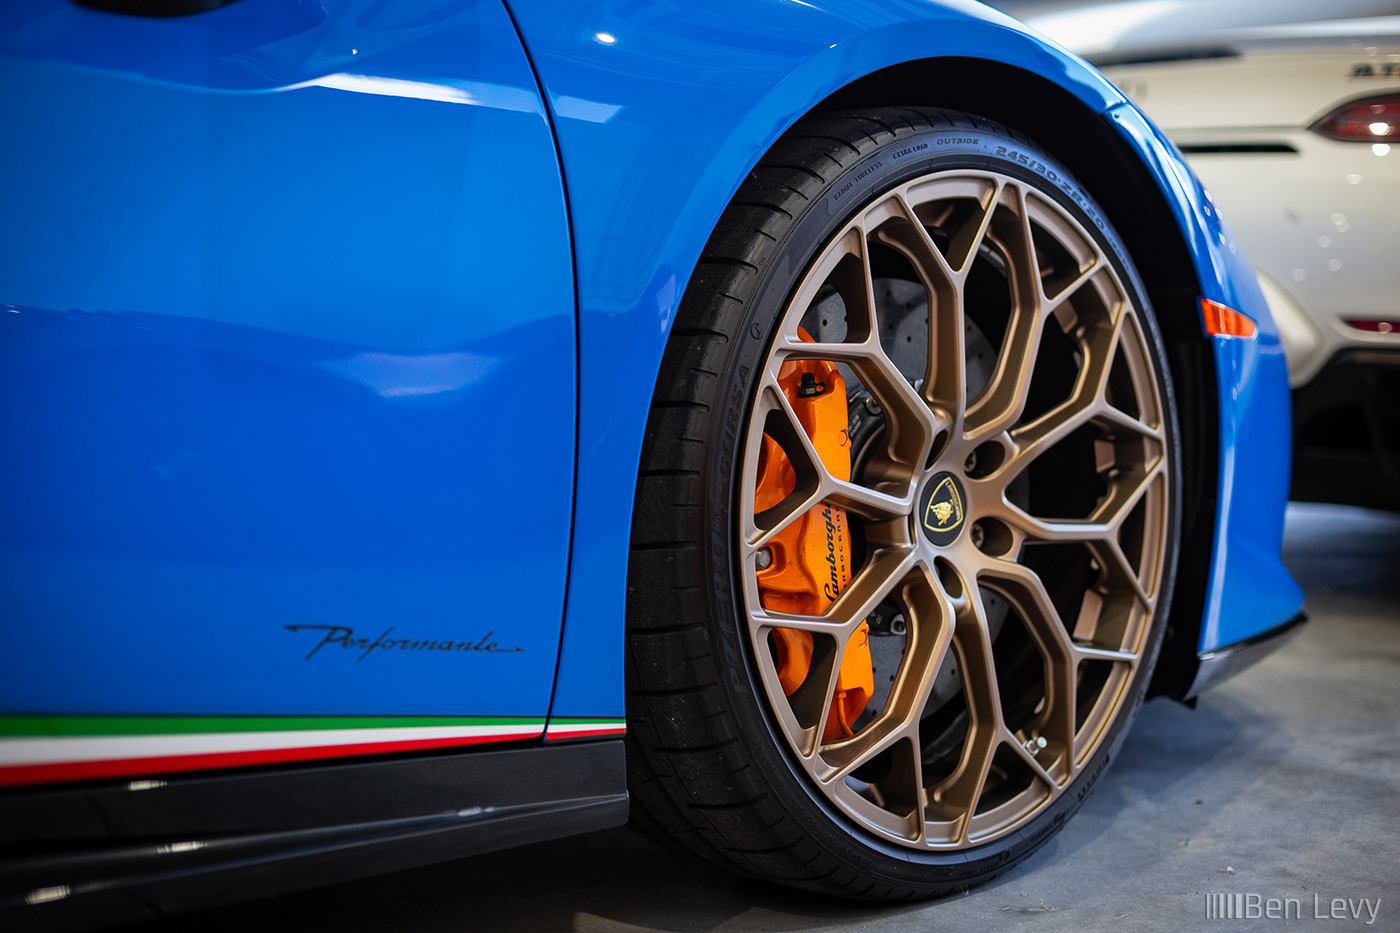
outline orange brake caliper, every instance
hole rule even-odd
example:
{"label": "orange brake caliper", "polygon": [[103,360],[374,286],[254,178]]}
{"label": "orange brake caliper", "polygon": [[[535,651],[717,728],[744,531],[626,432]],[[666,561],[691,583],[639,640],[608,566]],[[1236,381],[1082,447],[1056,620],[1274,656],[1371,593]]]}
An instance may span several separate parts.
{"label": "orange brake caliper", "polygon": [[[787,527],[768,544],[772,561],[757,573],[762,606],[769,611],[820,616],[836,599],[851,579],[849,534],[845,509],[822,502]],[[840,480],[850,480],[850,456],[847,403],[843,378],[833,363],[822,361],[798,361],[783,363],[777,380],[828,472]],[[873,670],[868,640],[868,624],[864,621],[849,638],[837,678],[830,714],[822,737],[825,742],[853,734],[853,725],[873,695]],[[788,458],[778,443],[765,434],[759,459],[754,513],[776,506],[795,489],[796,475]],[[778,677],[786,695],[792,694],[805,682],[812,664],[813,635],[803,631],[778,627],[772,631]],[[811,342],[811,338],[799,329],[801,339]]]}

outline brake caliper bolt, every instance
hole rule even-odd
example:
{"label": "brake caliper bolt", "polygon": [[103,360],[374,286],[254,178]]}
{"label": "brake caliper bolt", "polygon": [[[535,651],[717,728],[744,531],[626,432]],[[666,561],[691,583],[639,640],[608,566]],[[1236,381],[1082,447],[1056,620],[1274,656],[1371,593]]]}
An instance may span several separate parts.
{"label": "brake caliper bolt", "polygon": [[756,563],[759,570],[766,570],[773,564],[773,555],[769,548],[765,547],[759,549],[756,554]]}
{"label": "brake caliper bolt", "polygon": [[1046,739],[1042,736],[1036,736],[1026,741],[1023,747],[1032,757],[1036,757],[1040,751],[1047,747],[1048,743]]}

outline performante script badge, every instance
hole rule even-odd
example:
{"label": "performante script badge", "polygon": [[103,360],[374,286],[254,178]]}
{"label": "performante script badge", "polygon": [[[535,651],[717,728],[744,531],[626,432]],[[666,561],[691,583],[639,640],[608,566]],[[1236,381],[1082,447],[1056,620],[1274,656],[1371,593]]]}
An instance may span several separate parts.
{"label": "performante script badge", "polygon": [[943,473],[935,476],[926,486],[922,498],[921,508],[923,532],[930,543],[939,546],[948,545],[956,539],[964,523],[966,517],[963,491],[957,479],[950,473]]}

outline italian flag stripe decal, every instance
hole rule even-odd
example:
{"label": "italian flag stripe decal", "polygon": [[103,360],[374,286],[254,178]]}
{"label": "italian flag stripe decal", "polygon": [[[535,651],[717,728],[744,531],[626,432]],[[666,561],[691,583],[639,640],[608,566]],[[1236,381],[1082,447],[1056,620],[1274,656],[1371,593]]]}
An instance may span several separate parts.
{"label": "italian flag stripe decal", "polygon": [[377,717],[56,717],[0,717],[0,786],[112,778],[456,747],[491,742],[538,739],[545,729],[541,718]]}
{"label": "italian flag stripe decal", "polygon": [[549,722],[545,736],[547,741],[610,736],[620,736],[625,734],[625,721],[621,719],[586,719],[553,717]]}
{"label": "italian flag stripe decal", "polygon": [[[526,717],[338,717],[0,716],[0,787],[42,783],[113,778],[466,746],[484,743],[537,739],[546,735],[544,719]],[[625,728],[621,719],[561,719],[550,722],[547,738],[558,739],[621,735]]]}

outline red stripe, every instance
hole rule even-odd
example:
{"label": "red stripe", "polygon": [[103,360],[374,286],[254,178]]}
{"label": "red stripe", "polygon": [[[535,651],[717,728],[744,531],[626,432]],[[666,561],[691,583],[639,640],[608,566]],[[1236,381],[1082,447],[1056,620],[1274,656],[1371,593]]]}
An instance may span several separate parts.
{"label": "red stripe", "polygon": [[564,727],[556,727],[547,732],[546,736],[547,740],[555,740],[625,734],[625,726],[614,726],[578,731],[564,731]]}
{"label": "red stripe", "polygon": [[167,773],[374,754],[471,745],[540,737],[539,731],[483,736],[471,736],[293,748],[206,753],[187,755],[36,764],[0,767],[0,786],[9,786],[122,777],[133,777]]}

